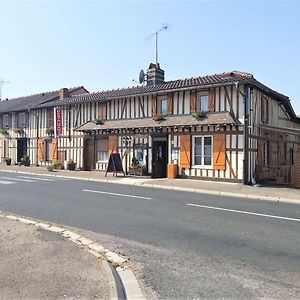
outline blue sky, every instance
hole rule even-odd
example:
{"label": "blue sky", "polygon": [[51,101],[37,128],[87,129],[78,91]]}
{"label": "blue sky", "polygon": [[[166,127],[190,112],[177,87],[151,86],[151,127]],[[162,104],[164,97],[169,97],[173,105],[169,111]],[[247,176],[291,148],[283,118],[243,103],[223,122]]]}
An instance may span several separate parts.
{"label": "blue sky", "polygon": [[272,88],[290,97],[296,113],[300,115],[300,97],[298,93],[300,62],[300,1],[190,1],[66,1],[4,2],[0,0],[0,27],[1,31],[0,62],[0,77],[10,82],[3,87],[3,98],[8,98],[68,87],[84,85],[90,92],[135,85],[131,79],[138,79],[139,69],[147,69],[149,63],[155,61],[155,48],[154,39],[144,40],[166,22],[170,28],[159,35],[159,61],[165,72],[166,80],[170,80],[234,70],[246,71],[254,74],[255,78]]}

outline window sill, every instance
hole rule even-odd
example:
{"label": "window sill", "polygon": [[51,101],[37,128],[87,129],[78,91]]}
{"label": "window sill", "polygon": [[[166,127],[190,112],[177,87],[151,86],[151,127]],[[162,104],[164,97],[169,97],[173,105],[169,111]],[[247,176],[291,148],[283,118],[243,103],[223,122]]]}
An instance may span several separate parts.
{"label": "window sill", "polygon": [[213,170],[213,166],[211,165],[194,165],[190,168],[195,169],[205,169],[205,170],[209,169]]}

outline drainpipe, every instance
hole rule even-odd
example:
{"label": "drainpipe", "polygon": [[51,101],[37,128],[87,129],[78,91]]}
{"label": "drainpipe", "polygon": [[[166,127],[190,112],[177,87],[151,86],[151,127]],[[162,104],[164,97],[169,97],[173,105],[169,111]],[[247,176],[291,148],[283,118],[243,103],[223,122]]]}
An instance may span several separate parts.
{"label": "drainpipe", "polygon": [[249,108],[251,93],[250,87],[246,85],[245,87],[244,100],[244,125],[243,129],[244,143],[243,143],[244,148],[243,153],[244,151],[243,162],[243,184],[248,185],[249,181]]}
{"label": "drainpipe", "polygon": [[34,115],[36,119],[36,166],[39,166],[38,159],[38,148],[39,132],[39,116],[37,114],[33,113],[32,112],[33,117]]}

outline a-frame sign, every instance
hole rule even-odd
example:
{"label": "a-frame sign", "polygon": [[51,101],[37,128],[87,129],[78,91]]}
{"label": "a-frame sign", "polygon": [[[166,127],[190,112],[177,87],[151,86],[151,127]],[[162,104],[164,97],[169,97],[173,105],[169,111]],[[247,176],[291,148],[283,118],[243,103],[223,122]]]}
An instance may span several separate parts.
{"label": "a-frame sign", "polygon": [[125,173],[123,169],[121,157],[119,153],[111,153],[109,159],[108,165],[106,170],[105,177],[106,177],[108,172],[113,173],[113,176],[118,176],[118,172],[122,172],[124,177],[125,177]]}

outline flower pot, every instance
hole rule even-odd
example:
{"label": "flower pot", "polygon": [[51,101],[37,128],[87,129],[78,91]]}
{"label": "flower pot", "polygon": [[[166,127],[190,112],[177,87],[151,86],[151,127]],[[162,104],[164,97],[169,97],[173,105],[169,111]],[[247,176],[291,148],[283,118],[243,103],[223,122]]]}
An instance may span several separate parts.
{"label": "flower pot", "polygon": [[8,159],[5,161],[7,166],[11,165],[11,159],[8,160]]}

